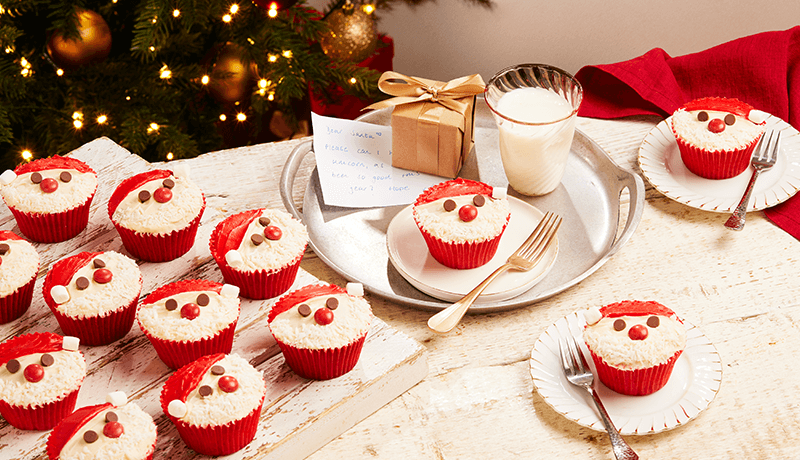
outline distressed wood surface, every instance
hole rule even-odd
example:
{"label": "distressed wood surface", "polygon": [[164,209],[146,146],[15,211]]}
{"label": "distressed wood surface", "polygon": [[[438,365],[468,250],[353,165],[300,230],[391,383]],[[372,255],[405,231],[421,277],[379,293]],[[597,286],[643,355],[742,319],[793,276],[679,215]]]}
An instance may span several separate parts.
{"label": "distressed wood surface", "polygon": [[[577,425],[552,410],[535,391],[529,372],[529,355],[538,337],[550,324],[578,309],[629,299],[654,299],[674,309],[704,332],[718,350],[723,366],[723,383],[714,401],[697,418],[673,430],[653,435],[626,437],[642,459],[725,459],[800,458],[800,407],[796,402],[800,389],[800,374],[795,367],[800,339],[800,242],[767,221],[762,212],[749,213],[745,230],[731,233],[722,226],[728,216],[693,209],[664,197],[645,181],[647,192],[643,218],[631,240],[599,270],[578,285],[550,299],[509,312],[467,316],[451,334],[437,335],[425,327],[429,314],[369,296],[375,314],[391,328],[424,343],[429,372],[425,379],[315,452],[308,459],[412,459],[561,458],[614,459],[606,435]],[[210,189],[208,219],[216,222],[226,213],[247,208],[255,203],[281,207],[278,184],[282,164],[299,140],[206,154],[192,161],[193,171],[206,170],[219,178],[201,187]],[[636,159],[640,142],[659,119],[652,117],[638,117],[615,121],[579,119],[579,128],[601,145],[618,164],[641,175]],[[305,275],[339,284],[346,282],[309,251],[302,264]],[[35,303],[24,323],[29,328],[57,327],[41,301]],[[303,166],[294,190],[296,204],[301,202],[305,178],[313,164]],[[198,276],[218,272],[201,256],[195,255]],[[255,180],[234,171],[243,163],[258,176]],[[0,228],[14,227],[5,213]],[[119,249],[118,239],[110,239],[102,244]],[[6,444],[8,431],[1,431],[0,444]],[[19,332],[1,328],[4,337]],[[92,355],[93,361],[115,359]],[[151,290],[164,278],[145,287]]]}

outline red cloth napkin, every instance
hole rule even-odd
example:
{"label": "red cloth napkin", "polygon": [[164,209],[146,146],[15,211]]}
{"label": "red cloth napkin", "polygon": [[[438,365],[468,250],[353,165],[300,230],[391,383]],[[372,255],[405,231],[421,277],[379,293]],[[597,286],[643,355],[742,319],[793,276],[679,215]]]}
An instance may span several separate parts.
{"label": "red cloth napkin", "polygon": [[[614,118],[632,115],[649,114],[667,117],[684,103],[696,98],[710,96],[732,97],[748,103],[758,109],[779,117],[800,130],[800,25],[789,30],[766,32],[737,39],[700,52],[671,58],[663,49],[656,48],[637,58],[614,64],[586,66],[575,75],[584,88],[584,97],[578,115],[599,118]],[[800,240],[800,194],[779,205],[765,210],[766,217]]]}

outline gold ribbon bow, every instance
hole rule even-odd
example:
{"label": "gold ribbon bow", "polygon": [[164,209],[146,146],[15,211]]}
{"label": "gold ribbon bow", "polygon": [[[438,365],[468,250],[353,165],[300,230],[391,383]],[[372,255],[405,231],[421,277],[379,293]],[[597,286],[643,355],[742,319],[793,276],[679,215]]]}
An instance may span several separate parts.
{"label": "gold ribbon bow", "polygon": [[427,101],[431,101],[463,114],[466,110],[468,105],[456,99],[479,94],[483,92],[486,85],[479,74],[457,78],[446,82],[442,82],[416,77],[411,77],[392,71],[388,71],[383,73],[378,82],[378,86],[381,91],[396,97],[375,103],[363,109],[380,109],[400,105]]}

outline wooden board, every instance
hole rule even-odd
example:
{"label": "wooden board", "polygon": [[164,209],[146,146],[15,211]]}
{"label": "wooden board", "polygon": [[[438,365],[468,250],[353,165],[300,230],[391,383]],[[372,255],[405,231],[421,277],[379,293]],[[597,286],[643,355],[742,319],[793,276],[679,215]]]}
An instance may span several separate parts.
{"label": "wooden board", "polygon": [[[287,367],[266,325],[266,316],[273,302],[242,299],[233,352],[247,359],[264,374],[268,387],[256,439],[244,449],[226,458],[297,459],[306,457],[415,385],[428,374],[428,366],[422,345],[376,318],[367,337],[359,362],[354,370],[339,378],[327,381],[311,381],[299,377]],[[224,282],[208,248],[208,239],[216,223],[232,213],[258,207],[282,207],[278,193],[267,193],[265,181],[277,181],[281,166],[259,160],[259,149],[249,148],[246,156],[235,150],[217,152],[182,161],[190,166],[192,179],[205,191],[207,205],[194,246],[187,254],[176,260],[163,263],[139,263],[144,283],[142,297],[158,287],[175,280],[200,278]],[[157,458],[203,458],[186,447],[158,404],[161,387],[172,372],[158,358],[149,342],[135,323],[132,330],[122,339],[110,345],[97,347],[81,347],[87,361],[88,373],[78,398],[77,407],[102,403],[108,392],[121,390],[153,417],[158,427]],[[55,319],[43,300],[41,286],[50,265],[61,258],[83,251],[117,251],[127,254],[108,216],[106,203],[115,186],[126,177],[150,169],[151,165],[106,138],[87,143],[71,155],[86,162],[98,173],[99,186],[94,200],[87,229],[73,239],[60,243],[35,245],[41,257],[40,271],[31,308],[21,319],[0,326],[0,342],[24,333],[50,331],[62,333]],[[46,459],[45,446],[49,432],[19,431],[0,418],[0,459]],[[6,206],[0,212],[0,228],[21,234]],[[293,288],[317,282],[318,278],[303,269],[304,262]]]}

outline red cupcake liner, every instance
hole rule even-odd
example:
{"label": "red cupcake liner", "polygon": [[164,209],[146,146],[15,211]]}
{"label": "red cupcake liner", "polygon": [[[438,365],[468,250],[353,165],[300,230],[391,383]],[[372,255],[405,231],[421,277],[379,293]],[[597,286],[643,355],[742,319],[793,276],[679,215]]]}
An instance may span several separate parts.
{"label": "red cupcake liner", "polygon": [[40,431],[49,430],[55,426],[63,419],[73,412],[75,407],[80,387],[61,398],[38,407],[27,407],[11,405],[0,399],[0,414],[13,426],[19,429],[28,430],[36,430]]}
{"label": "red cupcake liner", "polygon": [[698,176],[708,179],[725,179],[737,176],[748,168],[753,151],[761,136],[756,138],[742,148],[733,150],[712,150],[704,149],[688,143],[673,130],[682,160],[687,169]]}
{"label": "red cupcake liner", "polygon": [[301,253],[296,259],[281,269],[270,271],[259,270],[252,272],[239,271],[229,266],[223,256],[221,260],[214,256],[226,283],[234,285],[240,288],[240,295],[249,299],[260,300],[276,297],[285,292],[292,286],[296,278],[304,253]]}
{"label": "red cupcake liner", "polygon": [[19,318],[28,310],[31,305],[34,287],[36,280],[35,274],[30,281],[5,297],[0,298],[0,324],[4,324],[10,322]]}
{"label": "red cupcake liner", "polygon": [[203,356],[218,353],[230,353],[232,349],[233,340],[238,317],[231,324],[216,334],[210,337],[195,341],[175,341],[158,338],[152,335],[139,324],[145,336],[149,339],[160,359],[168,366],[173,369],[177,369]]}
{"label": "red cupcake liner", "polygon": [[150,262],[163,262],[173,260],[183,255],[189,251],[194,243],[200,220],[205,208],[205,200],[199,214],[186,227],[166,234],[150,234],[137,232],[124,227],[112,220],[120,236],[124,246],[129,253],[136,258]]}
{"label": "red cupcake liner", "polygon": [[479,242],[449,243],[433,236],[428,232],[419,228],[431,254],[438,262],[447,267],[457,269],[469,269],[481,266],[489,262],[494,256],[500,243],[500,239],[507,225],[507,221],[499,235],[491,239]]}
{"label": "red cupcake liner", "polygon": [[135,316],[139,294],[127,305],[103,315],[85,317],[80,319],[65,315],[47,301],[50,308],[65,335],[78,337],[82,345],[96,346],[109,344],[125,336],[131,329]]}
{"label": "red cupcake liner", "polygon": [[54,243],[63,241],[73,238],[86,228],[89,219],[90,207],[94,194],[94,192],[84,203],[73,208],[59,213],[30,213],[19,210],[9,205],[9,208],[14,216],[22,234],[34,241],[42,243]]}
{"label": "red cupcake liner", "polygon": [[287,364],[295,373],[304,378],[316,380],[327,380],[342,376],[354,368],[358,361],[367,333],[365,333],[346,346],[330,349],[311,349],[295,347],[276,339]]}
{"label": "red cupcake liner", "polygon": [[666,385],[670,377],[676,361],[681,354],[683,350],[678,351],[665,363],[653,367],[630,370],[619,369],[608,364],[590,349],[596,367],[598,379],[611,390],[625,395],[640,396],[651,394],[657,391]]}
{"label": "red cupcake liner", "polygon": [[[229,455],[242,449],[254,439],[258,427],[259,419],[264,400],[263,394],[257,407],[242,419],[236,420],[223,425],[209,426],[198,426],[188,424],[169,416],[175,425],[181,438],[188,447],[201,454],[211,456]],[[168,414],[168,401],[162,400],[162,410]]]}

